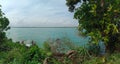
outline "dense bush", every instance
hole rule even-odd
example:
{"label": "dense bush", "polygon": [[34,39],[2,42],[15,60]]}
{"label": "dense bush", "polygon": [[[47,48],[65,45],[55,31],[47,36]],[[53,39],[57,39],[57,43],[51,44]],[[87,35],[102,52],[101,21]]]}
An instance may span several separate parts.
{"label": "dense bush", "polygon": [[109,54],[103,57],[91,57],[91,59],[84,62],[83,64],[119,64],[120,62],[120,53],[114,53],[110,55]]}
{"label": "dense bush", "polygon": [[99,45],[93,44],[94,43],[89,43],[88,46],[88,50],[90,54],[95,56],[99,55],[100,51],[100,49]]}
{"label": "dense bush", "polygon": [[22,44],[16,43],[18,42],[15,43],[10,40],[6,40],[6,42],[4,42],[4,47],[8,48],[6,49],[8,50],[0,52],[0,64],[42,64],[43,61],[47,55],[46,56],[44,50],[35,45],[28,47]]}
{"label": "dense bush", "polygon": [[41,49],[37,46],[31,46],[25,54],[24,57],[25,64],[30,64],[32,62],[32,64],[33,64],[33,62],[42,63],[46,56],[42,49]]}
{"label": "dense bush", "polygon": [[[28,47],[23,44],[12,42],[12,40],[7,40],[4,43],[5,48],[6,46],[6,50],[1,52],[0,53],[0,64],[43,64],[45,60],[46,59],[47,59],[49,64],[75,64],[73,63],[78,64],[104,64],[102,63],[111,64],[119,64],[120,62],[120,53],[116,53],[111,55],[110,56],[108,52],[108,54],[101,57],[95,55],[95,56],[90,54],[90,50],[90,48],[84,47],[73,47],[73,48],[68,50],[67,48],[67,52],[60,56],[59,55],[57,56],[54,54],[53,53],[51,50],[51,46],[49,42],[50,41],[47,41],[45,42],[43,47],[41,48],[40,49],[37,45],[33,45],[29,47]],[[69,54],[68,53],[68,52],[73,52]],[[94,47],[93,49],[91,49],[92,50],[94,51]]]}

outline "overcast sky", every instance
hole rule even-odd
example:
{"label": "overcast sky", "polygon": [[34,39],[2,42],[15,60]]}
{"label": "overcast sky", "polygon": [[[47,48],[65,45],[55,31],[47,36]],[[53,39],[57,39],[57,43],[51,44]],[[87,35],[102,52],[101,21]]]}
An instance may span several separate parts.
{"label": "overcast sky", "polygon": [[2,5],[2,10],[5,14],[8,19],[9,17],[10,22],[10,26],[15,27],[60,27],[77,26],[78,24],[78,22],[77,21],[73,19],[73,13],[68,12],[68,7],[65,5],[66,1],[67,0],[0,0],[0,4]]}

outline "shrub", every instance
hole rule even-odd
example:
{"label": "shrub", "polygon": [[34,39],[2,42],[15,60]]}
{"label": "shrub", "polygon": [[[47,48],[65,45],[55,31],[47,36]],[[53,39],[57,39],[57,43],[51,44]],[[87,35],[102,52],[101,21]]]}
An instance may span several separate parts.
{"label": "shrub", "polygon": [[23,63],[23,53],[20,52],[20,49],[15,48],[11,50],[10,50],[7,55],[4,61],[4,63],[5,63],[9,64],[10,62],[10,64],[14,62],[17,62],[18,64]]}
{"label": "shrub", "polygon": [[27,64],[31,64],[29,63],[34,64],[35,62],[39,63],[42,63],[46,56],[43,50],[41,49],[37,46],[31,46],[29,50],[28,48],[28,50],[24,55],[24,63]]}
{"label": "shrub", "polygon": [[91,43],[89,43],[87,47],[88,47],[88,52],[89,50],[90,55],[98,56],[100,52],[100,50],[99,45]]}

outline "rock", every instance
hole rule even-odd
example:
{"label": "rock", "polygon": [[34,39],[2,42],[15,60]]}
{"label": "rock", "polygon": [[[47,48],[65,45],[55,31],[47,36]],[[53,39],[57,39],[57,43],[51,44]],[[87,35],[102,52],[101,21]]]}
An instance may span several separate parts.
{"label": "rock", "polygon": [[75,58],[73,57],[78,53],[74,50],[71,50],[67,52],[66,55],[67,57],[71,59],[71,58]]}
{"label": "rock", "polygon": [[44,59],[43,64],[48,64],[49,62],[48,63],[49,57],[48,57]]}
{"label": "rock", "polygon": [[53,53],[53,56],[60,57],[64,56],[66,54],[62,53]]}
{"label": "rock", "polygon": [[67,52],[66,55],[68,56],[77,52],[75,50],[71,50]]}
{"label": "rock", "polygon": [[32,39],[31,43],[32,45],[36,45],[36,44]]}
{"label": "rock", "polygon": [[73,50],[71,50],[66,53],[67,58],[71,59],[72,63],[73,64],[79,64],[76,62],[78,62],[77,58],[78,60],[77,55],[77,51]]}

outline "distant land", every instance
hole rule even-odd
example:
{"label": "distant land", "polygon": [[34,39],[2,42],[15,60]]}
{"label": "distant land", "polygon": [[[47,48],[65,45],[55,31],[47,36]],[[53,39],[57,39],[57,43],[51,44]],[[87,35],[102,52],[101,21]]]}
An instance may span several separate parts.
{"label": "distant land", "polygon": [[13,28],[77,28],[77,26],[72,26],[74,27],[10,27]]}

